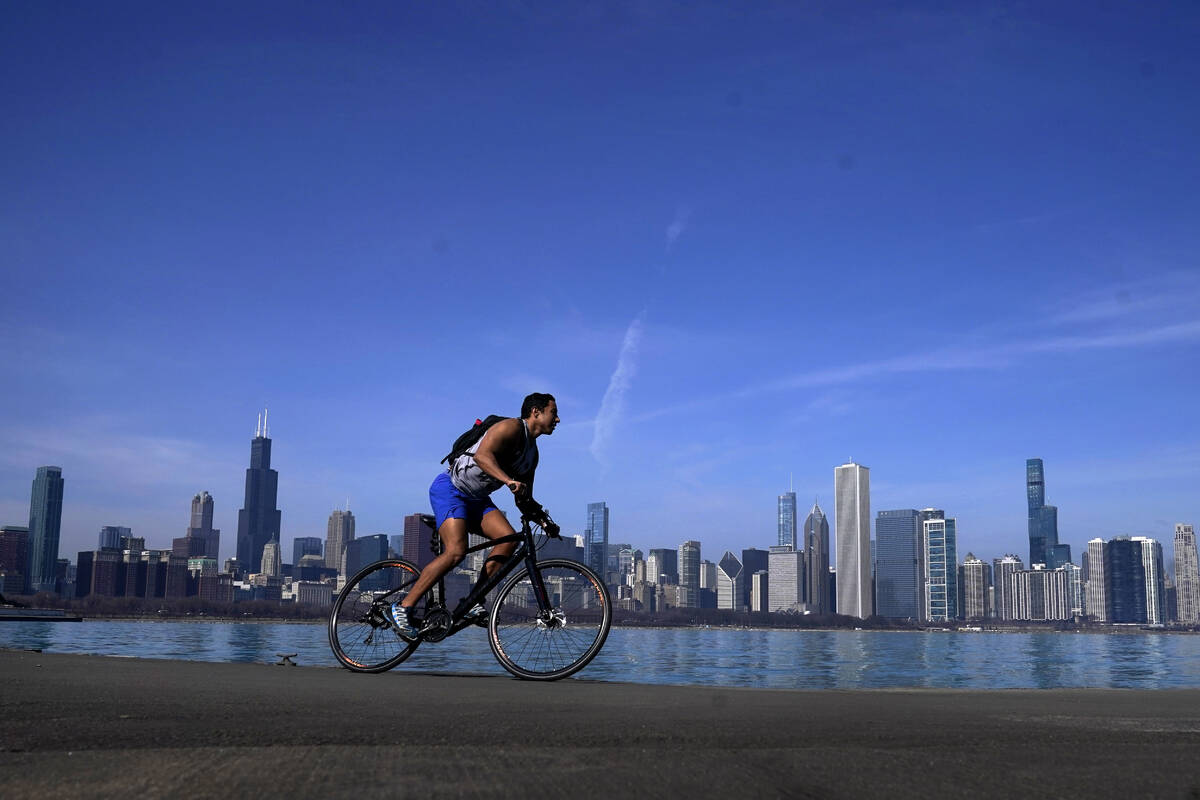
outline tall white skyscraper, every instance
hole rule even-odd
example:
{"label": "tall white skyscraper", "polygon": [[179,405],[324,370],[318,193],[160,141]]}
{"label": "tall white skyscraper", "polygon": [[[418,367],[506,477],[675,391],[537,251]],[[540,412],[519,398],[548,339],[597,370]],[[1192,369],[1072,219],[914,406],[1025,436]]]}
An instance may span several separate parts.
{"label": "tall white skyscraper", "polygon": [[741,610],[742,603],[744,574],[742,563],[731,551],[726,551],[716,566],[716,577],[717,609]]}
{"label": "tall white skyscraper", "polygon": [[865,618],[872,614],[872,584],[871,580],[869,468],[852,462],[835,468],[835,515],[837,559],[837,614]]}
{"label": "tall white skyscraper", "polygon": [[1174,544],[1175,574],[1177,605],[1177,618],[1180,623],[1193,624],[1200,622],[1200,566],[1193,526],[1177,522],[1175,526]]}
{"label": "tall white skyscraper", "polygon": [[349,510],[334,510],[330,515],[327,526],[327,536],[325,546],[325,563],[327,568],[337,569],[340,575],[345,575],[345,552],[347,544],[355,538],[355,517]]}
{"label": "tall white skyscraper", "polygon": [[770,546],[768,556],[768,570],[769,576],[767,611],[778,612],[798,609],[803,602],[803,590],[805,575],[804,554],[789,546]]}
{"label": "tall white skyscraper", "polygon": [[281,559],[280,546],[277,538],[272,538],[269,542],[265,544],[261,564],[261,572],[270,577],[280,577],[281,573]]}
{"label": "tall white skyscraper", "polygon": [[1102,538],[1096,538],[1087,542],[1088,566],[1088,577],[1085,589],[1085,612],[1093,621],[1106,622],[1111,620],[1111,610],[1106,579],[1107,565],[1107,543]]}
{"label": "tall white skyscraper", "polygon": [[1133,541],[1141,545],[1142,568],[1144,572],[1146,601],[1146,616],[1148,624],[1161,624],[1165,622],[1165,589],[1162,565],[1162,548],[1160,542],[1147,537],[1133,537]]}

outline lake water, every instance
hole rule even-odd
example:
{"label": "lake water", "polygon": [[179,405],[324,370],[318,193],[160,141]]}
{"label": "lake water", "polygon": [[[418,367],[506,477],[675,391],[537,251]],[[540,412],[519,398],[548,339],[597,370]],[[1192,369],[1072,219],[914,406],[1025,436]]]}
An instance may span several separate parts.
{"label": "lake water", "polygon": [[[1059,688],[1082,687],[1145,688],[1200,687],[1200,636],[1176,634],[970,633],[931,632],[819,631],[672,628],[668,629],[614,628],[598,658],[576,676],[583,679],[648,683],[791,688]],[[0,647],[55,652],[223,662],[274,662],[279,652],[296,653],[301,666],[337,666],[328,646],[325,625],[263,622],[86,621],[78,623],[0,622]],[[442,642],[422,645],[395,673],[418,671],[507,675],[493,658],[483,629],[468,629]]]}

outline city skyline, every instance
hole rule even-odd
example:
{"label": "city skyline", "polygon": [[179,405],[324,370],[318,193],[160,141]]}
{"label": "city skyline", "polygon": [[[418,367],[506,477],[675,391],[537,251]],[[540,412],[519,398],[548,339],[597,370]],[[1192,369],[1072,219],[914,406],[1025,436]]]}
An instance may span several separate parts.
{"label": "city skyline", "polygon": [[[974,553],[1028,553],[1021,461],[1045,459],[1060,538],[1078,553],[1093,536],[1145,535],[1170,545],[1174,523],[1200,518],[1200,427],[1196,419],[1200,286],[1193,207],[1199,110],[1184,102],[1200,80],[1190,6],[1152,14],[1137,6],[1068,5],[915,9],[769,4],[754,10],[650,3],[602,14],[580,5],[537,16],[506,6],[304,7],[270,21],[242,5],[182,16],[171,9],[31,4],[0,29],[0,75],[10,102],[0,200],[7,308],[0,368],[12,390],[0,396],[0,524],[26,525],[30,472],[60,464],[68,478],[61,551],[84,550],[106,524],[154,538],[180,535],[180,507],[200,489],[212,493],[223,558],[236,539],[247,433],[265,403],[274,421],[283,537],[320,536],[328,512],[350,494],[362,530],[397,532],[404,516],[427,509],[427,490],[451,441],[477,417],[516,412],[530,391],[554,393],[564,422],[540,447],[536,495],[567,528],[582,531],[586,504],[603,497],[613,510],[611,540],[671,544],[694,538],[723,553],[777,540],[777,498],[786,488],[833,509],[828,470],[852,453],[872,467],[875,508],[944,508]],[[487,309],[503,309],[465,346],[448,326]],[[312,380],[332,366],[339,382]]]}

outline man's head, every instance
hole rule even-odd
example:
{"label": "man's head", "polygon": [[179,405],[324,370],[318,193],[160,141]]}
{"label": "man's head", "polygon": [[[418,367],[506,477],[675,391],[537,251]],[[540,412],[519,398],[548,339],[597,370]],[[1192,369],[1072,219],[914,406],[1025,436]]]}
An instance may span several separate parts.
{"label": "man's head", "polygon": [[532,393],[525,398],[522,405],[521,415],[534,435],[551,434],[559,421],[556,401],[552,395],[545,393]]}

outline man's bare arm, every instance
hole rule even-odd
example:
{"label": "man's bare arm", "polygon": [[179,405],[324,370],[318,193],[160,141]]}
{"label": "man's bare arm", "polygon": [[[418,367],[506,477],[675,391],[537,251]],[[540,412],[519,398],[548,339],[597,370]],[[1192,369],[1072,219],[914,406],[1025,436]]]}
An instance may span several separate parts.
{"label": "man's bare arm", "polygon": [[508,419],[496,424],[485,433],[475,454],[475,461],[487,474],[501,481],[518,497],[528,496],[530,490],[528,486],[507,474],[498,462],[497,454],[507,449],[510,450],[516,447],[522,435],[522,422],[517,419]]}

